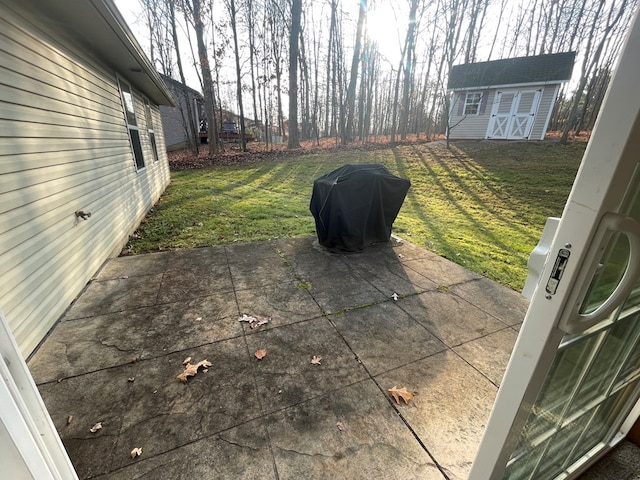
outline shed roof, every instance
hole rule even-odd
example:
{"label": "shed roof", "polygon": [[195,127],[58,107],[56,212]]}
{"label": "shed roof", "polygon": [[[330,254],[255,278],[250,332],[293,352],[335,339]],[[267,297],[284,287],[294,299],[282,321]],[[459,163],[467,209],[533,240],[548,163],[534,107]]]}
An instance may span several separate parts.
{"label": "shed roof", "polygon": [[18,9],[25,9],[45,18],[50,34],[87,49],[102,61],[113,68],[147,96],[156,104],[174,105],[172,95],[147,57],[112,0],[15,0],[8,3]]}
{"label": "shed roof", "polygon": [[558,83],[570,80],[576,53],[572,52],[559,53],[506,59],[458,65],[453,66],[449,75],[448,88],[452,90],[479,87],[494,87],[502,85],[541,83]]}

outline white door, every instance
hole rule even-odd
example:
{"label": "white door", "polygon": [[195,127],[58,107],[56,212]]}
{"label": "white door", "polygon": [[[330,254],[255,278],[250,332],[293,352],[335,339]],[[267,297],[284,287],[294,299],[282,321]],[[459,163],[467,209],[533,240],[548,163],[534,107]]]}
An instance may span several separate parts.
{"label": "white door", "polygon": [[516,99],[517,91],[497,91],[493,103],[492,110],[487,133],[487,138],[496,139],[507,139],[510,129],[510,124],[512,113],[513,104]]}
{"label": "white door", "polygon": [[541,90],[525,90],[519,91],[514,102],[510,124],[508,139],[528,139],[530,135],[534,120],[538,107],[541,95]]}
{"label": "white door", "polygon": [[544,479],[575,478],[620,441],[640,415],[640,190],[640,98],[637,94],[637,80],[640,76],[640,24],[636,18],[605,100],[552,244],[549,255],[523,324],[470,474],[470,480],[502,479]]}
{"label": "white door", "polygon": [[57,480],[78,479],[76,474],[52,422],[4,317],[0,311],[0,374],[2,378],[0,385],[0,456],[1,472],[0,477],[15,480]]}
{"label": "white door", "polygon": [[498,139],[528,139],[530,135],[533,124],[538,108],[542,90],[524,90],[498,91],[495,95],[487,133],[487,138]]}

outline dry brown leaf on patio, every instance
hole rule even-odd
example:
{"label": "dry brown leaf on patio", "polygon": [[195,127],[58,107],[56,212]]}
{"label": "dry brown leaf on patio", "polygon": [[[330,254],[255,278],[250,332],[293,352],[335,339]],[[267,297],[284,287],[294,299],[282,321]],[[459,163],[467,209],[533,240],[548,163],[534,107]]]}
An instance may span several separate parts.
{"label": "dry brown leaf on patio", "polygon": [[256,315],[257,322],[255,326],[260,326],[268,323],[271,319],[271,317],[264,317]]}
{"label": "dry brown leaf on patio", "polygon": [[395,386],[388,390],[390,396],[391,396],[395,399],[396,403],[400,404],[400,399],[401,397],[406,405],[411,401],[415,394],[411,392],[407,391],[406,387],[400,388]]}
{"label": "dry brown leaf on patio", "polygon": [[239,319],[240,322],[246,322],[250,324],[256,321],[255,317],[248,315],[243,313],[241,317]]}
{"label": "dry brown leaf on patio", "polygon": [[311,364],[317,365],[321,365],[321,363],[322,357],[314,355],[311,361]]}
{"label": "dry brown leaf on patio", "polygon": [[267,351],[263,349],[259,349],[254,353],[255,357],[259,360],[263,359],[266,356],[267,352]]}
{"label": "dry brown leaf on patio", "polygon": [[240,322],[247,322],[251,329],[267,324],[271,319],[271,317],[265,317],[257,315],[251,315],[243,314],[239,319]]}
{"label": "dry brown leaf on patio", "polygon": [[99,430],[103,428],[102,422],[98,422],[94,424],[89,430],[91,433],[95,433]]}
{"label": "dry brown leaf on patio", "polygon": [[130,453],[131,458],[133,459],[142,454],[142,448],[140,447],[135,447],[137,448],[133,448]]}
{"label": "dry brown leaf on patio", "polygon": [[195,364],[192,364],[188,362],[186,363],[184,371],[176,376],[182,383],[186,383],[188,378],[188,377],[196,375],[199,368],[202,367],[207,368],[213,365],[212,363],[205,359],[205,360],[199,362]]}
{"label": "dry brown leaf on patio", "polygon": [[182,364],[185,365],[191,362],[192,357],[190,356],[186,357],[183,361]]}

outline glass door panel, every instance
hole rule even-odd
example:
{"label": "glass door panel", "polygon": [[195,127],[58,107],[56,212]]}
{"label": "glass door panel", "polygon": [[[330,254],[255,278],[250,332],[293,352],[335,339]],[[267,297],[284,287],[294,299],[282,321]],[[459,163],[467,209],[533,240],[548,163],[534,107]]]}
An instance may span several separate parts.
{"label": "glass door panel", "polygon": [[634,95],[640,75],[640,22],[636,16],[618,66],[612,78],[607,95],[550,248],[550,254],[533,295],[469,476],[470,480],[521,479],[556,479],[575,478],[597,458],[615,445],[637,418],[640,405],[640,160],[640,97]]}

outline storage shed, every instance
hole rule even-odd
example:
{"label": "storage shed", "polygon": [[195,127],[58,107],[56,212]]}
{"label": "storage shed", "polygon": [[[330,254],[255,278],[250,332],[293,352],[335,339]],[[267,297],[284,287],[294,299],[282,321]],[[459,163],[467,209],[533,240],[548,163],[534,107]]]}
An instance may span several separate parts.
{"label": "storage shed", "polygon": [[561,53],[505,59],[452,66],[448,82],[451,99],[449,117],[449,138],[458,139],[543,140],[561,84],[570,80],[575,59],[575,52]]}
{"label": "storage shed", "polygon": [[119,253],[127,239],[164,190],[170,179],[158,105],[173,105],[171,95],[111,0],[0,0],[0,199],[0,306],[23,354],[28,355],[107,259]]}

